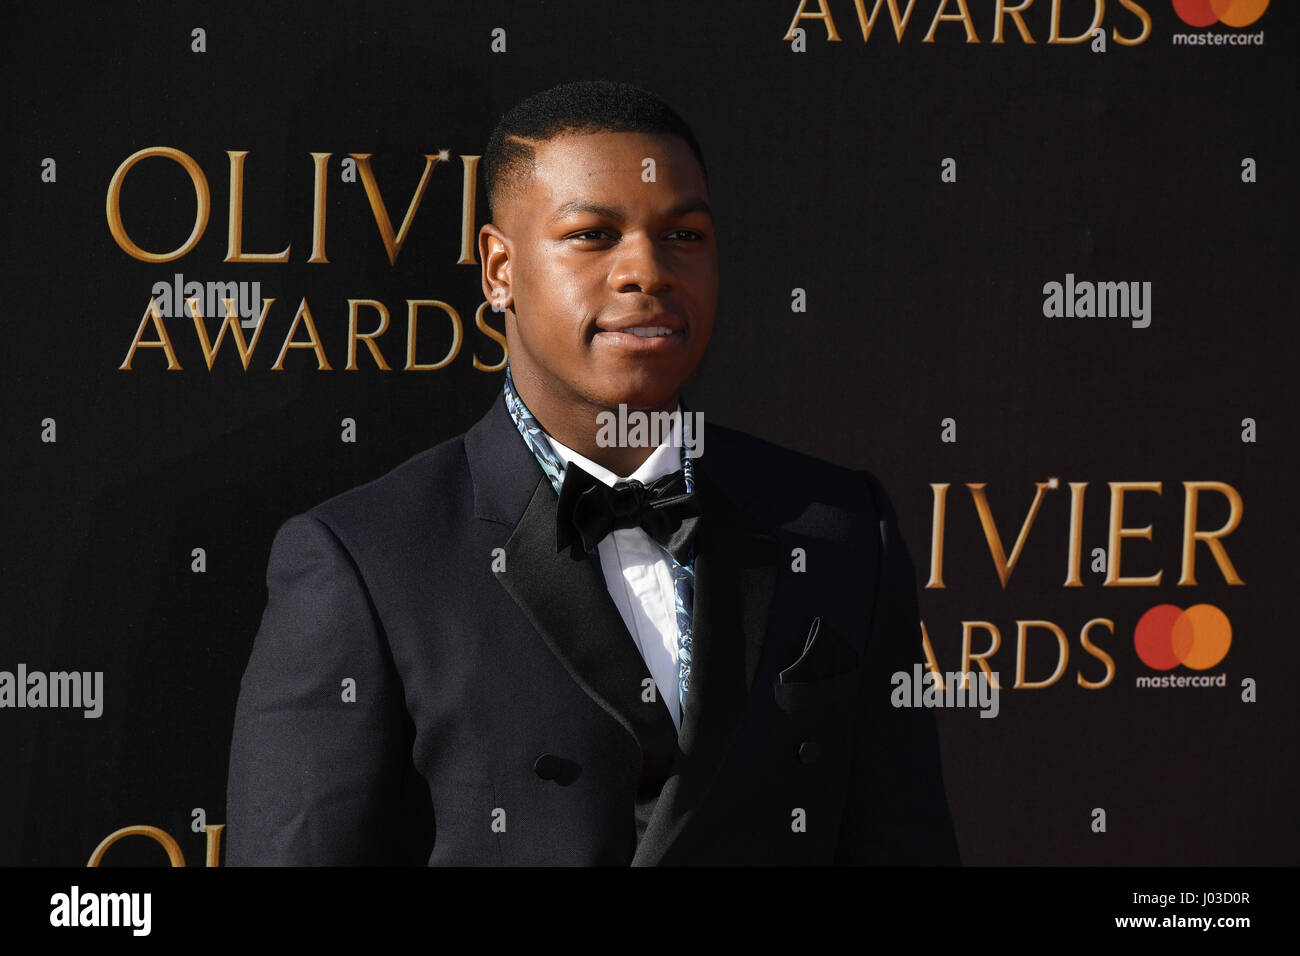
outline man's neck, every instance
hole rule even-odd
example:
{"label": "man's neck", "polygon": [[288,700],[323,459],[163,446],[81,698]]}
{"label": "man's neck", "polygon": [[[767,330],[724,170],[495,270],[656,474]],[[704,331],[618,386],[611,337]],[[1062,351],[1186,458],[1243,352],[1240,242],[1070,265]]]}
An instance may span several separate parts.
{"label": "man's neck", "polygon": [[[636,445],[600,445],[596,440],[602,429],[602,421],[596,417],[604,413],[618,414],[617,408],[575,403],[555,395],[537,378],[526,373],[521,375],[512,370],[512,377],[516,392],[541,427],[551,436],[572,450],[621,477],[631,475],[646,461],[658,446],[654,444]],[[678,396],[674,395],[660,407],[636,409],[647,413],[663,412],[672,413],[678,409]]]}

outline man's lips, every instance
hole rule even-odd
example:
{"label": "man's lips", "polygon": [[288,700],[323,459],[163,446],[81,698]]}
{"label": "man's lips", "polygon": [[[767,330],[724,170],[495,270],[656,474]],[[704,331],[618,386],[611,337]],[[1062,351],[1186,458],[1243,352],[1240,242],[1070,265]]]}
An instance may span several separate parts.
{"label": "man's lips", "polygon": [[612,319],[602,319],[596,323],[598,332],[624,332],[633,329],[644,329],[663,328],[673,332],[680,332],[685,330],[685,323],[680,317],[670,313],[644,313]]}
{"label": "man's lips", "polygon": [[685,343],[686,323],[678,316],[667,313],[652,313],[599,321],[593,339],[625,350],[637,352],[658,352],[679,348]]}

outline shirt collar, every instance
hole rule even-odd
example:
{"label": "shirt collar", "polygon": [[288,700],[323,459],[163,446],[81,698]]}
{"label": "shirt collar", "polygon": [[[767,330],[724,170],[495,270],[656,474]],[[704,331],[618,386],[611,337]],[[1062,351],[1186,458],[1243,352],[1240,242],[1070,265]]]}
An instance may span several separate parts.
{"label": "shirt collar", "polygon": [[672,432],[629,477],[620,476],[566,446],[548,433],[543,432],[554,451],[566,466],[571,462],[576,462],[578,466],[608,486],[612,486],[620,480],[636,479],[643,484],[649,484],[657,479],[681,470],[681,411],[679,403],[678,414],[673,417]]}

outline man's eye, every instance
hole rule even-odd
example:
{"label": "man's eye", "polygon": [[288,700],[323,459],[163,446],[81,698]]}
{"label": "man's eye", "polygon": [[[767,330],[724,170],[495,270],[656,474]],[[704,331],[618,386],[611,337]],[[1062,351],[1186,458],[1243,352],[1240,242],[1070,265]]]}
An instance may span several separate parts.
{"label": "man's eye", "polygon": [[[605,230],[592,228],[571,234],[565,238],[586,241],[611,241],[616,238],[613,234]],[[666,234],[669,239],[685,239],[691,241],[699,241],[703,239],[702,235],[694,230],[688,229],[678,229]]]}

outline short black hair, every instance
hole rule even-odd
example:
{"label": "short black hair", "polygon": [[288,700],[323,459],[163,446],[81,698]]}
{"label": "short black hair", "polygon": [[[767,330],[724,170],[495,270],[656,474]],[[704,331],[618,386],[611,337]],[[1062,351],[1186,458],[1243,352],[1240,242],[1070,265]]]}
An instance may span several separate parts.
{"label": "short black hair", "polygon": [[686,142],[697,160],[707,183],[707,168],[698,141],[682,117],[656,95],[631,84],[606,80],[589,80],[561,84],[531,95],[507,111],[490,134],[482,159],[490,219],[503,197],[519,189],[531,174],[535,161],[535,153],[531,142],[545,141],[570,133],[623,132],[677,135]]}

